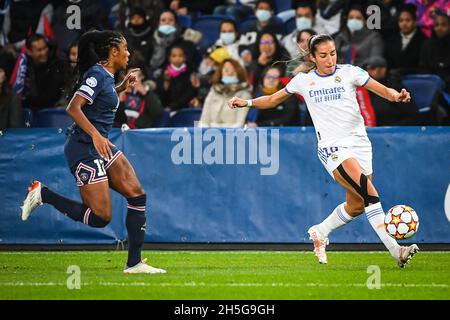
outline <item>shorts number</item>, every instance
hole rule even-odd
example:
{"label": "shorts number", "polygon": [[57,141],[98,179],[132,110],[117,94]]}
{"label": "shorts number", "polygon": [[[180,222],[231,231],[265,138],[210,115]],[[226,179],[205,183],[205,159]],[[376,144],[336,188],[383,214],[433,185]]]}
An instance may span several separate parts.
{"label": "shorts number", "polygon": [[95,159],[94,161],[97,165],[98,171],[98,175],[99,177],[102,176],[106,175],[105,171],[103,169],[103,161],[98,159]]}

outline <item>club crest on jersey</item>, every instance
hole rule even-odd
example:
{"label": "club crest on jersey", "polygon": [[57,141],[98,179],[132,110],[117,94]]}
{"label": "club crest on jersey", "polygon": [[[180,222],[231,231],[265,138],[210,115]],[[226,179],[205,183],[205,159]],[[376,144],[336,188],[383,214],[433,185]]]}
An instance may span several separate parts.
{"label": "club crest on jersey", "polygon": [[333,154],[330,155],[330,156],[333,161],[337,161],[338,159],[338,155],[333,153]]}
{"label": "club crest on jersey", "polygon": [[313,81],[309,83],[309,86],[314,86],[315,84],[315,82]]}
{"label": "club crest on jersey", "polygon": [[334,82],[339,83],[341,82],[341,78],[339,76],[335,76],[334,81]]}
{"label": "club crest on jersey", "polygon": [[86,84],[91,87],[95,87],[97,85],[97,81],[94,77],[90,77],[86,79]]}
{"label": "club crest on jersey", "polygon": [[83,182],[87,182],[89,178],[89,175],[86,173],[82,173],[80,174],[80,178]]}

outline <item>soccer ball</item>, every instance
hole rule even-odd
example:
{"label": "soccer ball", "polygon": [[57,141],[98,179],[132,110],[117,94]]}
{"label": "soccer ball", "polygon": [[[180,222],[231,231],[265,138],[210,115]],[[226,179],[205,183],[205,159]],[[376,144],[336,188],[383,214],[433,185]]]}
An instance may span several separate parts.
{"label": "soccer ball", "polygon": [[392,237],[398,240],[405,240],[411,238],[417,231],[419,227],[419,219],[417,214],[415,210],[409,206],[405,205],[397,205],[388,210],[385,216],[384,222],[387,233]]}

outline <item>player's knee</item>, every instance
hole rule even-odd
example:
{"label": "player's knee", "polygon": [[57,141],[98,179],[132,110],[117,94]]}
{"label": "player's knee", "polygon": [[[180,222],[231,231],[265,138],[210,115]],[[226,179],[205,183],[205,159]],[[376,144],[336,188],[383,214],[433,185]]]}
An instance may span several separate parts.
{"label": "player's knee", "polygon": [[348,205],[347,211],[350,216],[355,217],[359,215],[364,212],[364,207],[365,209],[364,202],[362,199],[358,201],[354,201],[351,203],[347,203]]}
{"label": "player's knee", "polygon": [[112,214],[111,209],[107,208],[98,208],[97,210],[93,210],[96,215],[104,221],[105,227],[112,219]]}

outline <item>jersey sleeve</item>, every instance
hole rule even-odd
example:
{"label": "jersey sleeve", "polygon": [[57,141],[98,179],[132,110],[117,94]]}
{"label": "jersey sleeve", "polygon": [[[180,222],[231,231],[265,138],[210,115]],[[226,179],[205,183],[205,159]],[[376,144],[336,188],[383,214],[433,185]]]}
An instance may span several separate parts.
{"label": "jersey sleeve", "polygon": [[75,94],[77,94],[83,97],[87,100],[89,105],[91,105],[101,90],[103,81],[103,76],[100,72],[93,70],[88,70],[81,84]]}
{"label": "jersey sleeve", "polygon": [[293,78],[292,78],[290,82],[286,85],[285,90],[288,94],[301,94],[302,76],[302,74],[300,73]]}
{"label": "jersey sleeve", "polygon": [[370,76],[367,71],[366,71],[359,67],[355,66],[351,66],[351,69],[352,81],[355,86],[365,86],[370,79]]}

